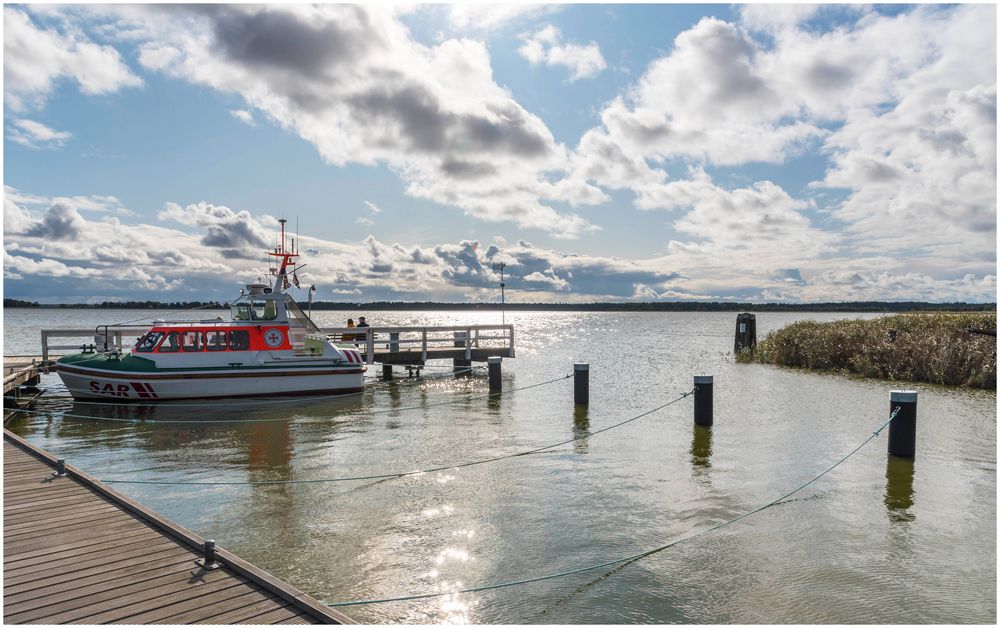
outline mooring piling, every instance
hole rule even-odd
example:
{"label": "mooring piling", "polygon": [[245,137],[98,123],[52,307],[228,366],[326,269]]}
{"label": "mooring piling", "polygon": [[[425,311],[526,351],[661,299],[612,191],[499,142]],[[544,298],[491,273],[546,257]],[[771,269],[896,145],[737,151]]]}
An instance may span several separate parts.
{"label": "mooring piling", "polygon": [[488,366],[489,392],[500,392],[502,389],[502,380],[501,376],[502,362],[502,358],[498,356],[494,357],[489,357],[487,360]]}
{"label": "mooring piling", "polygon": [[892,390],[890,394],[890,414],[899,408],[898,412],[889,427],[888,448],[888,454],[905,458],[915,458],[917,396],[917,391],[909,390]]}
{"label": "mooring piling", "polygon": [[696,375],[694,378],[694,424],[702,426],[711,427],[714,421],[713,412],[713,376],[709,375]]}
{"label": "mooring piling", "polygon": [[738,353],[743,349],[753,350],[756,345],[756,328],[755,315],[751,313],[741,313],[737,316],[734,347],[734,353]]}
{"label": "mooring piling", "polygon": [[382,375],[384,380],[389,380],[393,379],[393,369],[392,364],[388,363],[382,363]]}
{"label": "mooring piling", "polygon": [[577,405],[585,405],[589,404],[589,363],[574,363],[574,403]]}

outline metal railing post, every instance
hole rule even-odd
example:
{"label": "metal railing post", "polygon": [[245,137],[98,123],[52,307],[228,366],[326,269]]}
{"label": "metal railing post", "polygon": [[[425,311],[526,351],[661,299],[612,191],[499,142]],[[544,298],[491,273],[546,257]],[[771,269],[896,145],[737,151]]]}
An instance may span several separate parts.
{"label": "metal railing post", "polygon": [[374,364],[374,333],[370,327],[366,331],[366,363],[370,365]]}
{"label": "metal railing post", "polygon": [[44,330],[41,330],[42,358],[44,367],[44,371],[47,375],[49,371],[48,364],[48,332]]}
{"label": "metal railing post", "polygon": [[427,358],[427,329],[423,327],[422,332],[422,338],[421,359],[421,363],[426,362]]}
{"label": "metal railing post", "polygon": [[466,328],[465,337],[465,360],[471,360],[471,350],[472,328]]}

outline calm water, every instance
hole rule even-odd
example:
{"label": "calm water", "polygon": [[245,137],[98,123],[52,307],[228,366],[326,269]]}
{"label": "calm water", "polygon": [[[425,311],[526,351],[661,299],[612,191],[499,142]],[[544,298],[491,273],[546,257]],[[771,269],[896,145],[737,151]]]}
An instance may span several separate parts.
{"label": "calm water", "polygon": [[[759,506],[813,477],[855,447],[888,417],[890,389],[910,386],[920,391],[916,463],[887,460],[885,434],[828,475],[790,500],[726,528],[636,562],[601,580],[607,569],[511,588],[418,601],[343,608],[359,621],[386,623],[992,623],[996,621],[996,393],[885,383],[731,362],[735,313],[529,313],[507,314],[516,327],[517,359],[504,361],[504,396],[485,400],[486,374],[455,378],[442,369],[427,369],[434,379],[373,384],[365,396],[341,400],[145,410],[154,419],[258,419],[246,424],[107,423],[59,415],[138,416],[60,400],[43,404],[52,414],[17,420],[11,429],[102,479],[193,481],[308,480],[422,469],[510,453],[582,436],[552,452],[384,482],[347,482],[265,486],[181,486],[115,485],[129,495],[324,601],[347,601],[433,592],[527,578],[608,561],[662,545]],[[149,312],[5,310],[4,354],[38,352],[38,328],[87,326],[139,317]],[[715,375],[715,425],[711,433],[694,431],[690,398],[618,429],[587,437],[588,433],[655,407],[690,389],[694,373]],[[498,322],[499,314],[460,312],[365,312],[373,324],[421,325]],[[569,374],[575,360],[591,363],[591,405],[585,413],[574,414],[571,379],[519,392],[514,389]],[[758,334],[802,318],[829,320],[843,315],[759,314]],[[334,325],[359,312],[319,312],[320,324]],[[55,375],[42,384],[64,396]]]}

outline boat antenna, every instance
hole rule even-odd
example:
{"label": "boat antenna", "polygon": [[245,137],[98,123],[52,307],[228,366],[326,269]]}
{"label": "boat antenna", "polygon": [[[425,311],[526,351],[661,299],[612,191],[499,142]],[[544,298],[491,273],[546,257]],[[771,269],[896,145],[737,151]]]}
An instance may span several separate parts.
{"label": "boat antenna", "polygon": [[499,270],[501,275],[501,280],[500,284],[501,292],[501,300],[502,322],[505,326],[505,295],[504,291],[505,287],[504,276],[505,262],[500,262],[498,263],[493,263],[492,266],[493,270]]}

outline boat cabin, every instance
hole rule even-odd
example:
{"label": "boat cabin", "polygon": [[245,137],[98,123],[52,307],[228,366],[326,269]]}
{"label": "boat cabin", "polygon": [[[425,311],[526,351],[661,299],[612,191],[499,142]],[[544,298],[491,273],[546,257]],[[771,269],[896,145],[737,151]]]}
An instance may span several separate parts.
{"label": "boat cabin", "polygon": [[137,354],[148,353],[162,354],[167,353],[221,352],[228,351],[271,351],[292,349],[287,325],[225,327],[218,325],[207,327],[198,327],[173,324],[174,325],[154,326],[147,334],[140,338],[132,351]]}

